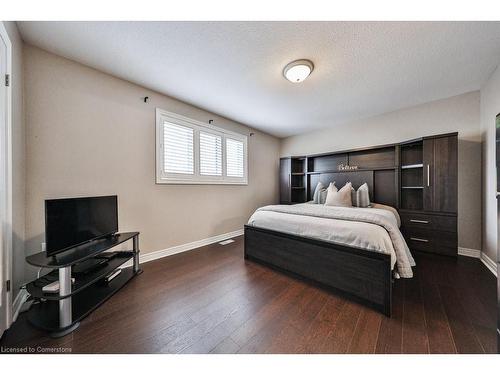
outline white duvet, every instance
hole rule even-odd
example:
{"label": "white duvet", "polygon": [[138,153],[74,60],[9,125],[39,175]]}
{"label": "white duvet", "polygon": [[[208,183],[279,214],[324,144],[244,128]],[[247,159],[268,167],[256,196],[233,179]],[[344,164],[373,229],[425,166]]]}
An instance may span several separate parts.
{"label": "white duvet", "polygon": [[338,207],[304,203],[293,205],[272,205],[259,208],[249,219],[248,225],[313,238],[391,255],[391,265],[393,269],[395,265],[399,276],[410,279],[413,275],[411,268],[415,263],[407,245],[399,229],[399,218],[396,211],[386,206],[375,205],[376,208]]}

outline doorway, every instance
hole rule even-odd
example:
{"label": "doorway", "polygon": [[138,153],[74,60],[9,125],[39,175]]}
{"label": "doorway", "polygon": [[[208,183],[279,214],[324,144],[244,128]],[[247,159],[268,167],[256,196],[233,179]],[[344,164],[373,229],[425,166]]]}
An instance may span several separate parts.
{"label": "doorway", "polygon": [[0,336],[9,327],[12,322],[12,294],[11,290],[12,254],[12,145],[11,140],[12,136],[11,121],[11,89],[10,85],[11,59],[11,43],[4,25],[1,21],[0,24]]}

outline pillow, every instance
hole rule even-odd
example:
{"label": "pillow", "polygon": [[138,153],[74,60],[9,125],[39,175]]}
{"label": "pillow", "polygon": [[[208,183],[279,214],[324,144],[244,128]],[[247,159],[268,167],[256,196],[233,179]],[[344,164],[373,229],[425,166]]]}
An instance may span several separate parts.
{"label": "pillow", "polygon": [[356,193],[356,206],[359,207],[365,208],[370,207],[370,203],[369,190],[367,183],[365,183],[359,187]]}
{"label": "pillow", "polygon": [[[324,183],[319,182],[315,189],[315,191],[313,195],[313,203],[318,204],[324,204],[326,200],[327,192],[327,188],[322,184]],[[337,189],[335,185],[335,182],[331,182],[329,185],[329,189],[331,186],[336,191],[338,190]]]}
{"label": "pillow", "polygon": [[351,193],[352,185],[349,181],[345,186],[338,190],[334,184],[329,186],[327,195],[325,203],[326,206],[334,206],[351,207],[352,205]]}
{"label": "pillow", "polygon": [[318,204],[320,203],[320,196],[322,191],[326,189],[324,185],[320,182],[319,182],[316,187],[313,196],[313,203]]}
{"label": "pillow", "polygon": [[369,195],[369,191],[367,183],[365,183],[359,187],[357,191],[353,188],[352,187],[351,193],[352,205],[356,207],[367,208],[367,207],[371,207]]}
{"label": "pillow", "polygon": [[321,192],[320,199],[320,204],[325,204],[328,192],[328,190],[329,189],[331,189],[335,191],[336,193],[338,190],[338,189],[335,184],[335,182],[330,182],[330,183],[327,190],[326,188]]}

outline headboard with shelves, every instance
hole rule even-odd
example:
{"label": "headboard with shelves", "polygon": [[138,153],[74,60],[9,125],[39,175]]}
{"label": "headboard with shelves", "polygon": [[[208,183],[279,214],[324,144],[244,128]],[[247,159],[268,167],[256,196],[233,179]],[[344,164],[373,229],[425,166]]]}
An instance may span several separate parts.
{"label": "headboard with shelves", "polygon": [[311,200],[318,182],[322,182],[326,187],[331,182],[335,182],[338,188],[342,187],[346,182],[351,182],[356,189],[364,183],[367,183],[373,201],[393,206],[398,206],[398,154],[398,145],[385,145],[361,149],[306,156],[307,163],[306,196],[307,201]]}
{"label": "headboard with shelves", "polygon": [[[458,133],[451,133],[419,138],[399,143],[326,153],[284,158],[288,160],[289,170],[284,172],[281,184],[283,191],[288,194],[288,199],[281,199],[281,203],[300,203],[312,200],[315,188],[320,180],[325,186],[334,181],[339,188],[350,180],[355,188],[365,182],[369,185],[371,201],[392,206],[402,210],[419,211],[436,211],[456,212],[454,200],[449,204],[450,200],[439,196],[435,192],[437,187],[432,188],[434,175],[429,168],[433,168],[437,163],[429,155],[437,154],[437,143],[442,144],[444,149],[452,153],[457,151],[451,149],[453,141],[449,147],[446,139],[455,140]],[[450,187],[452,191],[457,190],[455,180],[450,179]],[[283,187],[284,183],[288,184],[288,188]],[[441,175],[435,175],[442,179]]]}

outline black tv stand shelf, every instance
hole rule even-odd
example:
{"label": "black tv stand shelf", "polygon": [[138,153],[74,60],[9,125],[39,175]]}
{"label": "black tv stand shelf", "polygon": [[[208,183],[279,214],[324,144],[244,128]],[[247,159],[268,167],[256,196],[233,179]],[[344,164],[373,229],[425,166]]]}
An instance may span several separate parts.
{"label": "black tv stand shelf", "polygon": [[[27,285],[27,291],[35,298],[41,300],[28,311],[28,319],[34,326],[52,332],[52,336],[57,337],[63,336],[71,332],[78,327],[80,321],[103,303],[135,276],[142,272],[139,268],[139,232],[131,232],[127,233],[119,233],[110,237],[97,240],[74,248],[51,257],[46,257],[45,253],[37,253],[26,258],[28,263],[35,266],[52,269],[48,274],[35,280]],[[133,240],[133,250],[110,252],[115,255],[105,264],[86,273],[76,273],[72,275],[72,267],[93,258],[98,258],[101,253],[129,240]],[[123,265],[129,260],[133,260],[133,266],[122,270],[120,274],[108,283],[104,282],[103,278],[115,269]],[[42,291],[43,287],[59,279],[60,287],[58,293],[47,293]],[[72,277],[76,280],[72,285],[71,281]]]}
{"label": "black tv stand shelf", "polygon": [[[125,263],[129,260],[133,258],[133,251],[117,251],[115,257],[108,261],[106,265],[97,268],[86,274],[72,275],[75,279],[75,283],[72,284],[72,289],[69,295],[71,296],[79,292],[98,281],[104,276],[108,274],[113,270]],[[58,280],[58,271],[54,270],[46,275],[28,284],[27,285],[27,290],[32,297],[50,300],[59,300],[66,297],[62,297],[57,293],[47,293],[42,291],[43,287],[53,282]]]}

